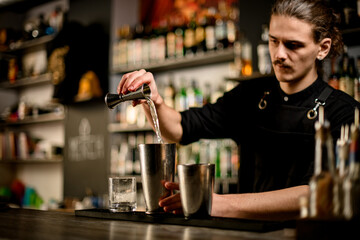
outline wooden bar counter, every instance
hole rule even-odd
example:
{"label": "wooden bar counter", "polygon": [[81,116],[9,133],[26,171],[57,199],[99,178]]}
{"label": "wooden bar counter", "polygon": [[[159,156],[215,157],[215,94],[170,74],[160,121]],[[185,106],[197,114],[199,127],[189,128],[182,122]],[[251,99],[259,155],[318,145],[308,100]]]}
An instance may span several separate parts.
{"label": "wooden bar counter", "polygon": [[188,240],[195,239],[199,240],[204,239],[209,239],[216,240],[235,239],[239,240],[244,239],[281,239],[295,239],[294,231],[285,229],[262,233],[256,232],[229,230],[225,230],[214,228],[187,226],[129,221],[104,219],[77,216],[73,213],[54,211],[45,211],[25,209],[15,209],[7,208],[5,209],[0,209],[0,239],[65,239],[138,239],[151,240],[155,239]]}

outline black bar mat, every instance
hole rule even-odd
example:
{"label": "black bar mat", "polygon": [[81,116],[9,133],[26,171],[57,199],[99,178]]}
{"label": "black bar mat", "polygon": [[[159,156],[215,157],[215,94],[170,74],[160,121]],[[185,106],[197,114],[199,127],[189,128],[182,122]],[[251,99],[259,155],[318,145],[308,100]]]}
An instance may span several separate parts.
{"label": "black bar mat", "polygon": [[150,215],[138,211],[134,212],[123,212],[115,213],[111,212],[107,209],[89,209],[85,210],[76,210],[75,213],[76,216],[97,218],[106,219],[121,220],[141,222],[152,223],[164,224],[181,225],[188,226],[205,227],[222,229],[233,230],[249,231],[256,232],[265,232],[277,230],[281,229],[285,227],[285,222],[261,221],[230,218],[208,217],[210,218],[194,218],[186,219],[182,216],[171,214],[166,213]]}
{"label": "black bar mat", "polygon": [[343,239],[360,239],[359,234],[360,219],[354,220],[349,220],[331,219],[327,220],[311,219],[302,219],[296,221],[296,225],[297,239],[300,240],[320,240],[318,239],[325,240],[332,239],[336,240]]}

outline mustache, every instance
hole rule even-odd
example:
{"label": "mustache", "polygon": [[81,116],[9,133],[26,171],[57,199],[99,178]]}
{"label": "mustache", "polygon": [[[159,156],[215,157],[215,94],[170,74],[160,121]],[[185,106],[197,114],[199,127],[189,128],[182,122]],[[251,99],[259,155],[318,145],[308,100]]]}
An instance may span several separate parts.
{"label": "mustache", "polygon": [[290,68],[291,66],[287,64],[286,64],[281,60],[275,60],[271,63],[273,63],[273,65],[280,65],[281,67]]}

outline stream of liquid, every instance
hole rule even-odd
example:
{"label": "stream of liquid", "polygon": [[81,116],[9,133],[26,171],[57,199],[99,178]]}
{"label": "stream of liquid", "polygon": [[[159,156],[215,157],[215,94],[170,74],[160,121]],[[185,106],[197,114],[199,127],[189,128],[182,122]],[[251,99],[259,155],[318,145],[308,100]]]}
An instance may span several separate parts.
{"label": "stream of liquid", "polygon": [[155,129],[155,132],[157,136],[157,139],[159,143],[163,144],[164,142],[162,138],[159,124],[159,120],[157,114],[157,113],[154,102],[149,98],[151,97],[146,97],[146,100],[149,106],[150,110],[150,111],[154,125]]}

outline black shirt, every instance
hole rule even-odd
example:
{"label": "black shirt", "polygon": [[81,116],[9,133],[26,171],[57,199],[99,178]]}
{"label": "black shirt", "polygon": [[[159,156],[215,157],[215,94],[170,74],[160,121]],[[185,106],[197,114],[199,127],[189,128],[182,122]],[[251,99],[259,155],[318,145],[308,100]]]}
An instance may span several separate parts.
{"label": "black shirt", "polygon": [[[239,145],[240,151],[239,192],[260,192],[307,184],[313,173],[314,152],[315,144],[315,131],[314,126],[316,119],[311,120],[307,118],[306,113],[315,106],[315,101],[326,87],[330,87],[323,80],[317,79],[311,86],[295,94],[287,95],[281,89],[275,77],[263,78],[242,82],[232,90],[226,93],[213,104],[208,104],[201,108],[193,108],[181,113],[182,119],[183,135],[180,144],[187,144],[203,138],[212,139],[231,138]],[[333,140],[339,139],[341,125],[353,123],[355,106],[360,108],[360,104],[347,94],[334,89],[327,99],[324,107],[325,111],[325,117],[330,123]],[[267,105],[265,109],[260,109],[258,105],[265,92],[270,92],[265,98]]]}

